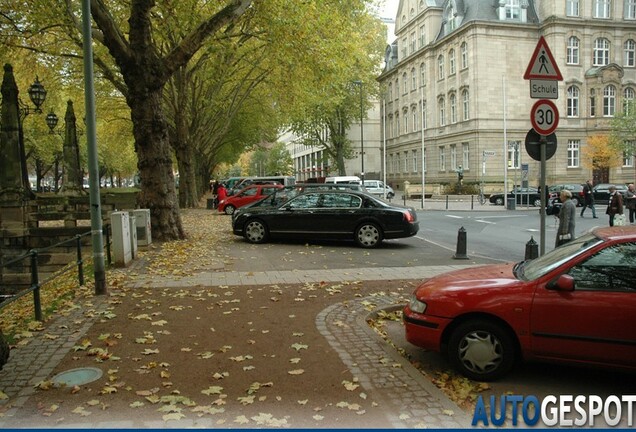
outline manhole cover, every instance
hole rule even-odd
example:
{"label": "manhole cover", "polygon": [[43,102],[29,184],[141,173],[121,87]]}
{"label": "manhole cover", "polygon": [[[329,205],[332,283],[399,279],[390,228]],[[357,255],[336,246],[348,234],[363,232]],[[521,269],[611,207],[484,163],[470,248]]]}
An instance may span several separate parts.
{"label": "manhole cover", "polygon": [[98,380],[102,375],[102,370],[97,368],[87,367],[79,368],[69,370],[58,374],[52,378],[52,381],[57,384],[63,384],[69,386],[83,385]]}

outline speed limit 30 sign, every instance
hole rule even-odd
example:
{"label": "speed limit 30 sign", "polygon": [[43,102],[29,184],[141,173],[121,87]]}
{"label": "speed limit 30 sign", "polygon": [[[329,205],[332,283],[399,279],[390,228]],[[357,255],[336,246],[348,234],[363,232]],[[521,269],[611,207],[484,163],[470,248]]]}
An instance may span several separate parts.
{"label": "speed limit 30 sign", "polygon": [[534,104],[531,111],[531,123],[536,132],[546,136],[552,134],[557,128],[559,121],[559,113],[557,107],[551,100],[541,99]]}

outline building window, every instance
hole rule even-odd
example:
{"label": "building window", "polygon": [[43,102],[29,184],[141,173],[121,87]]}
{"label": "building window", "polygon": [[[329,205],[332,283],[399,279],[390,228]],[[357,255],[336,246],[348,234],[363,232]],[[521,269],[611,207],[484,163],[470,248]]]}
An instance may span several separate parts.
{"label": "building window", "polygon": [[520,165],[520,141],[508,141],[508,169],[519,169]]}
{"label": "building window", "polygon": [[414,132],[417,131],[417,123],[418,125],[417,118],[417,111],[416,106],[412,106],[411,110],[412,118],[412,129]]}
{"label": "building window", "polygon": [[409,121],[408,108],[405,108],[403,111],[404,123],[404,133],[407,134],[409,133]]}
{"label": "building window", "polygon": [[414,32],[412,32],[410,36],[411,54],[415,53],[417,49],[417,42],[416,33]]}
{"label": "building window", "polygon": [[402,76],[403,84],[403,95],[406,95],[408,92],[408,83],[407,74],[405,71]]}
{"label": "building window", "polygon": [[574,86],[570,86],[567,90],[567,117],[579,117],[579,91],[578,87]]}
{"label": "building window", "polygon": [[457,170],[457,150],[456,145],[451,145],[450,148],[450,169],[454,171]]}
{"label": "building window", "polygon": [[444,57],[443,55],[439,55],[438,58],[438,79],[443,79],[445,75],[444,66]]}
{"label": "building window", "polygon": [[593,66],[604,66],[609,64],[610,52],[610,45],[609,40],[604,38],[600,38],[595,40],[594,45]]}
{"label": "building window", "polygon": [[444,146],[440,146],[439,149],[439,170],[442,171],[446,171],[446,165],[445,148]]}
{"label": "building window", "polygon": [[427,106],[426,101],[421,101],[420,103],[422,107],[422,130],[426,129],[427,127]]}
{"label": "building window", "polygon": [[567,64],[579,64],[579,47],[580,43],[578,38],[572,35],[568,40],[566,60]]}
{"label": "building window", "polygon": [[566,3],[566,15],[569,16],[574,17],[578,17],[579,15],[579,0],[567,0]]}
{"label": "building window", "polygon": [[603,102],[603,117],[612,117],[615,115],[616,101],[616,90],[614,86],[610,85],[604,89]]}
{"label": "building window", "polygon": [[626,141],[625,143],[627,148],[631,150],[625,150],[623,153],[623,167],[627,167],[630,168],[634,167],[634,150],[636,145],[636,141]]}
{"label": "building window", "polygon": [[413,172],[418,172],[418,151],[416,150],[412,150],[412,162]]}
{"label": "building window", "polygon": [[449,52],[449,75],[454,75],[456,71],[455,56],[455,50],[453,49],[452,48]]}
{"label": "building window", "polygon": [[422,48],[425,46],[426,42],[426,30],[425,25],[421,25],[419,30],[420,34],[419,43],[420,48]]}
{"label": "building window", "polygon": [[438,102],[439,104],[439,126],[445,126],[445,102],[444,97],[440,98]]}
{"label": "building window", "polygon": [[456,100],[456,96],[453,92],[453,94],[451,94],[449,99],[450,107],[450,120],[451,124],[457,123],[457,113]]}
{"label": "building window", "polygon": [[393,86],[389,81],[388,90],[388,100],[392,100],[393,98]]}
{"label": "building window", "polygon": [[402,58],[403,58],[407,57],[408,53],[408,43],[407,38],[404,38],[402,41],[401,50]]}
{"label": "building window", "polygon": [[420,80],[421,86],[425,86],[426,84],[426,70],[425,63],[421,63],[420,66]]}
{"label": "building window", "polygon": [[628,87],[624,89],[623,100],[623,113],[627,115],[631,114],[632,111],[634,106],[634,100],[636,96],[636,93],[633,88],[629,87]]}
{"label": "building window", "polygon": [[462,166],[465,170],[469,168],[470,166],[470,150],[469,143],[462,143]]}
{"label": "building window", "polygon": [[399,81],[396,77],[395,84],[395,99],[397,100],[399,97]]}
{"label": "building window", "polygon": [[426,169],[427,163],[427,152],[425,147],[424,149],[422,159],[422,166],[425,173],[428,170]]}
{"label": "building window", "polygon": [[399,115],[400,114],[396,113],[395,118],[395,128],[396,136],[397,138],[400,134],[400,122]]}
{"label": "building window", "polygon": [[469,95],[468,90],[464,90],[462,93],[462,102],[463,116],[463,120],[465,121],[470,119],[469,108]]}
{"label": "building window", "polygon": [[520,18],[521,9],[520,4],[520,0],[507,0],[505,7],[505,13],[506,19],[513,20],[519,20]]}
{"label": "building window", "polygon": [[461,53],[461,68],[464,69],[468,68],[468,60],[467,43],[463,42],[461,45],[460,49]]}
{"label": "building window", "polygon": [[393,116],[391,115],[389,115],[387,120],[388,128],[387,132],[388,138],[393,138],[394,133],[393,132]]}
{"label": "building window", "polygon": [[594,18],[600,18],[605,19],[610,18],[610,12],[611,0],[594,0]]}
{"label": "building window", "polygon": [[404,159],[404,172],[407,173],[409,172],[409,162],[408,151],[404,151],[403,155]]}
{"label": "building window", "polygon": [[590,89],[590,99],[589,97],[590,105],[590,117],[595,117],[596,113],[596,93],[595,89]]}
{"label": "building window", "polygon": [[624,46],[624,67],[636,67],[636,42],[630,38],[629,40],[625,41]]}
{"label": "building window", "polygon": [[578,168],[579,164],[580,140],[568,140],[567,155],[567,168]]}
{"label": "building window", "polygon": [[415,91],[417,88],[417,79],[416,70],[417,69],[413,68],[411,70],[411,91]]}
{"label": "building window", "polygon": [[625,13],[624,15],[626,19],[636,19],[636,0],[626,0],[625,5]]}

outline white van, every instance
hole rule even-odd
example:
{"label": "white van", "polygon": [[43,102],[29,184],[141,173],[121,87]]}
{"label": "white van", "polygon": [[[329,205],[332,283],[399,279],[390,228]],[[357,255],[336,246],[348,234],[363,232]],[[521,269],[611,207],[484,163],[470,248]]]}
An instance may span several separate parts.
{"label": "white van", "polygon": [[325,182],[325,184],[340,184],[345,183],[352,184],[350,183],[356,184],[360,184],[361,186],[362,182],[361,179],[357,176],[336,176],[332,177],[326,177]]}
{"label": "white van", "polygon": [[364,186],[368,193],[382,197],[384,197],[386,192],[386,198],[390,199],[395,196],[394,190],[390,186],[386,185],[382,181],[378,180],[364,180]]}

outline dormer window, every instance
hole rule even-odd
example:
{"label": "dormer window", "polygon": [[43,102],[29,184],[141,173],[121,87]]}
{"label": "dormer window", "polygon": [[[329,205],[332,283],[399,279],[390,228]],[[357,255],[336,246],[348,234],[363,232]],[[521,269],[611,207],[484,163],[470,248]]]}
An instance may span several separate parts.
{"label": "dormer window", "polygon": [[527,2],[520,0],[499,0],[499,19],[502,21],[510,21],[527,22]]}

